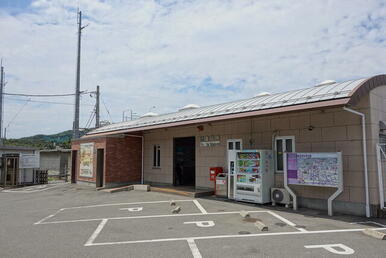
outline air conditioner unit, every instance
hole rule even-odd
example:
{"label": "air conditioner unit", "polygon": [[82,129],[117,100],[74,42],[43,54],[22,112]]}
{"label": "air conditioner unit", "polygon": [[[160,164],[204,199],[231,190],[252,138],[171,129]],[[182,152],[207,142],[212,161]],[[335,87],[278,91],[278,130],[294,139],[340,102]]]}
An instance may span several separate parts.
{"label": "air conditioner unit", "polygon": [[271,188],[271,199],[273,207],[276,203],[285,204],[287,208],[291,203],[291,200],[290,195],[287,190],[286,190],[283,188]]}

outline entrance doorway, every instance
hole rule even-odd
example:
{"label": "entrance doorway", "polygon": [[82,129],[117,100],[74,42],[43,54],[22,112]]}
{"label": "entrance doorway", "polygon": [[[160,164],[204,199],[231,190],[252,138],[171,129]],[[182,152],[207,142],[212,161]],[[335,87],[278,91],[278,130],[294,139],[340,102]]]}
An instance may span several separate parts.
{"label": "entrance doorway", "polygon": [[97,161],[96,178],[96,187],[103,187],[104,171],[104,149],[97,149]]}
{"label": "entrance doorway", "polygon": [[175,138],[174,141],[174,186],[195,186],[195,137],[185,137],[183,138]]}
{"label": "entrance doorway", "polygon": [[71,171],[71,183],[76,183],[76,175],[77,159],[77,155],[78,151],[77,150],[73,150],[72,152]]}
{"label": "entrance doorway", "polygon": [[3,170],[4,173],[3,184],[9,186],[15,186],[18,184],[19,170],[19,157],[16,153],[16,155],[7,155],[3,156],[4,165]]}

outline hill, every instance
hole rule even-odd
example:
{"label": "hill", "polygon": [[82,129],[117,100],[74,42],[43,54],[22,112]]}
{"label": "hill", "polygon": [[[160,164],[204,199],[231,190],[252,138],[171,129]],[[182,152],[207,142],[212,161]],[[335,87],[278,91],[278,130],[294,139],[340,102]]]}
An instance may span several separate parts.
{"label": "hill", "polygon": [[[26,146],[35,147],[41,149],[53,149],[57,147],[66,148],[71,148],[72,129],[55,134],[49,135],[40,134],[28,137],[25,137],[17,139],[5,139],[5,145],[18,146]],[[84,134],[85,132],[81,132]]]}

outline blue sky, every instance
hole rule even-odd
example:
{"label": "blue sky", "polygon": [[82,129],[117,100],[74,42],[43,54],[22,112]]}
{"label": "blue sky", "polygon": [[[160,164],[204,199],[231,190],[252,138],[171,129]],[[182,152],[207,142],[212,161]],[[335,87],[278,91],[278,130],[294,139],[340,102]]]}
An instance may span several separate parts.
{"label": "blue sky", "polygon": [[[336,1],[314,0],[255,0],[242,1],[236,0],[104,0],[0,0],[0,55],[4,60],[6,72],[6,92],[29,93],[68,93],[74,91],[76,51],[76,10],[79,5],[85,16],[84,23],[90,25],[84,30],[82,46],[81,90],[94,90],[97,84],[101,86],[102,96],[102,119],[120,121],[123,110],[132,109],[140,115],[151,109],[159,113],[172,112],[189,103],[205,105],[252,97],[263,91],[276,92],[307,87],[328,79],[340,81],[385,73],[386,51],[386,8],[382,0],[346,0]],[[73,110],[73,98],[32,99],[36,101],[52,101],[66,104],[32,102],[25,98],[7,96],[5,101],[5,123],[9,137],[19,137],[41,133],[54,133],[72,128]],[[95,100],[89,96],[82,97],[81,126],[86,124]]]}

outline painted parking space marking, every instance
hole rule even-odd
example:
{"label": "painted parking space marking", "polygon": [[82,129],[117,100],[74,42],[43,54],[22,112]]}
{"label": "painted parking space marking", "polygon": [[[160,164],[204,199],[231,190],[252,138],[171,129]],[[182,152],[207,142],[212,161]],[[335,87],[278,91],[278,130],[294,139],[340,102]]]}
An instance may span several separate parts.
{"label": "painted parking space marking", "polygon": [[[35,225],[53,225],[57,224],[95,221],[99,222],[96,228],[91,234],[84,244],[85,247],[102,246],[109,246],[144,243],[156,243],[181,241],[186,243],[190,250],[193,257],[198,258],[202,257],[201,253],[197,245],[197,241],[229,239],[238,239],[260,237],[268,237],[291,236],[312,234],[316,235],[323,234],[349,233],[360,232],[366,228],[350,228],[330,230],[319,230],[309,231],[296,225],[295,223],[273,211],[267,210],[253,210],[247,211],[252,216],[248,219],[262,218],[265,222],[269,221],[270,230],[279,232],[252,233],[240,234],[241,232],[245,232],[246,226],[240,216],[240,211],[208,212],[201,204],[198,200],[181,200],[176,202],[191,204],[197,212],[177,214],[159,214],[136,216],[110,216],[95,218],[90,218],[71,220],[49,221],[65,211],[76,211],[87,210],[90,208],[108,207],[110,212],[140,212],[140,215],[146,209],[150,209],[154,213],[158,213],[159,204],[165,204],[171,213],[170,199],[165,201],[120,203],[101,204],[63,208],[35,223]],[[303,248],[310,249],[320,249],[331,252],[335,251],[341,254],[350,253],[352,249],[345,245],[343,249],[338,241],[338,244],[332,243],[328,245],[307,245]],[[156,234],[149,234],[152,228],[156,228],[151,224],[164,225],[165,229],[157,230]],[[272,220],[279,221],[286,225],[286,228],[278,228]],[[377,226],[382,226],[374,230],[386,230],[386,226],[378,222]],[[145,237],[137,236],[140,231],[133,225],[137,225],[142,230]],[[144,239],[149,235],[153,235],[153,239]],[[252,222],[248,229],[250,230],[254,229]],[[219,220],[218,216],[228,218]],[[116,230],[118,227],[120,230],[118,236]],[[127,240],[122,241],[123,236]],[[236,229],[240,231],[239,233],[235,232]],[[189,231],[183,229],[188,227]],[[231,224],[232,229],[228,229]],[[127,239],[128,235],[132,239]],[[365,222],[359,222],[358,225]]]}
{"label": "painted parking space marking", "polygon": [[307,249],[319,249],[321,248],[326,250],[331,253],[339,255],[350,255],[355,253],[355,251],[351,248],[343,244],[339,244],[341,243],[337,244],[333,244],[315,245],[309,245],[303,246]]}
{"label": "painted parking space marking", "polygon": [[[140,213],[144,218],[148,217],[170,215],[171,211],[170,201],[153,201],[149,202],[143,202],[121,203],[103,204],[82,206],[63,208],[53,214],[54,216],[47,217],[36,224],[59,223],[64,223],[88,221],[92,221],[104,219],[124,219],[132,217],[137,217]],[[193,200],[182,200],[177,202],[182,209],[181,214],[204,214],[202,210],[197,207]],[[134,212],[141,212],[138,214],[134,214]]]}
{"label": "painted parking space marking", "polygon": [[204,214],[208,214],[208,213],[205,209],[198,201],[199,200],[193,200],[194,203],[200,211]]}
{"label": "painted parking space marking", "polygon": [[134,207],[130,208],[120,208],[119,210],[125,211],[134,212],[142,211],[143,209],[143,207]]}
{"label": "painted parking space marking", "polygon": [[366,224],[364,225],[368,224],[372,224],[379,227],[386,227],[386,225],[382,224],[378,222],[370,221],[364,221],[360,222],[353,222],[349,224]]}
{"label": "painted parking space marking", "polygon": [[195,224],[198,227],[211,227],[215,226],[215,225],[214,221],[193,221],[189,222],[184,222],[185,225],[191,224]]}
{"label": "painted parking space marking", "polygon": [[33,193],[45,191],[65,185],[67,183],[59,183],[61,184],[47,185],[39,185],[27,187],[25,187],[14,189],[6,190],[2,190],[1,193]]}

